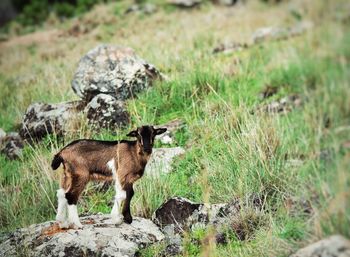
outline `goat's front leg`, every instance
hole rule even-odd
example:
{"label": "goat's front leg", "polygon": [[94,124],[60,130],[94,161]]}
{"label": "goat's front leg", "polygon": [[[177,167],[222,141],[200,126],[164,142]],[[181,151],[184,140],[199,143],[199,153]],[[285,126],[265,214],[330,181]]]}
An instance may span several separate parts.
{"label": "goat's front leg", "polygon": [[132,217],[130,211],[130,203],[133,196],[134,195],[133,184],[129,184],[125,186],[126,196],[126,200],[125,200],[122,213],[124,217],[124,221],[129,224],[133,223],[132,222]]}
{"label": "goat's front leg", "polygon": [[111,218],[113,223],[119,225],[117,224],[121,224],[123,221],[123,219],[120,212],[122,202],[125,200],[126,196],[126,191],[122,189],[122,187],[118,179],[118,177],[115,181],[115,189],[116,193],[114,203],[114,205],[111,212]]}

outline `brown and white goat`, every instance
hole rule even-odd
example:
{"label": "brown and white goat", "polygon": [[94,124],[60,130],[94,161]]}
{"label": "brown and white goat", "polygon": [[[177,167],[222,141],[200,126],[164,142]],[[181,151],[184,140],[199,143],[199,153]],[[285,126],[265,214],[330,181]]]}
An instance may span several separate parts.
{"label": "brown and white goat", "polygon": [[[133,187],[133,183],[143,176],[144,170],[152,152],[155,136],[165,132],[167,128],[159,128],[157,129],[152,126],[142,126],[127,134],[127,136],[136,137],[137,141],[129,141],[125,140],[117,141],[102,141],[85,139],[74,141],[63,148],[60,152],[55,155],[51,165],[52,169],[56,170],[62,162],[64,170],[60,180],[61,189],[57,190],[58,206],[56,219],[62,228],[71,225],[81,227],[77,210],[77,202],[79,197],[86,185],[91,180],[114,181],[116,194],[113,208],[111,214],[112,223],[118,224],[122,223],[124,216],[124,222],[131,224],[132,218],[130,211],[130,202],[134,194]],[[121,216],[120,212],[121,204],[125,199]]]}

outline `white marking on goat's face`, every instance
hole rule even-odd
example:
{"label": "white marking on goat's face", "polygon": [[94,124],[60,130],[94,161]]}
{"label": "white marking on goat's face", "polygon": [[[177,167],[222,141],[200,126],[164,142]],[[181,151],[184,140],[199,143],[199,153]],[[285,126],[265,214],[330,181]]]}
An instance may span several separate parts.
{"label": "white marking on goat's face", "polygon": [[121,213],[121,208],[122,200],[123,202],[126,198],[126,192],[127,191],[123,190],[118,177],[114,159],[111,159],[107,164],[108,168],[112,170],[113,177],[115,184],[115,192],[116,192],[114,201],[114,205],[112,209],[111,214],[112,222],[116,224],[121,224],[123,220]]}

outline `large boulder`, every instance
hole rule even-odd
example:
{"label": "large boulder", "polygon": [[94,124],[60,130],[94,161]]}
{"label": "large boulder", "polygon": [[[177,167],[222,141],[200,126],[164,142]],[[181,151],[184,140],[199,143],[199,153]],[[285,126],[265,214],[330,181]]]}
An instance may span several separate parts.
{"label": "large boulder", "polygon": [[90,124],[97,128],[116,129],[125,126],[129,123],[129,115],[126,109],[125,105],[123,101],[117,100],[112,96],[105,94],[98,94],[88,103],[84,110],[85,113]]}
{"label": "large boulder", "polygon": [[65,102],[56,104],[36,103],[31,104],[27,109],[23,118],[20,131],[20,135],[23,139],[27,139],[29,141],[38,140],[49,134],[55,134],[59,136],[63,135],[67,130],[70,122],[83,107],[83,102],[77,101],[70,102]]}
{"label": "large boulder", "polygon": [[50,221],[40,224],[36,224],[24,229],[19,229],[0,238],[0,256],[34,256],[59,257],[102,256],[109,257],[134,256],[138,250],[156,242],[162,241],[164,236],[156,225],[152,221],[141,218],[135,218],[130,225],[125,223],[117,226],[109,222],[110,218],[106,215],[94,215],[81,218],[83,224],[83,228],[77,230],[73,229],[65,230],[60,229],[56,223]]}
{"label": "large boulder", "polygon": [[289,257],[331,257],[329,256],[336,257],[350,257],[350,241],[342,236],[340,235],[334,235],[319,241],[307,246],[306,247],[299,250],[294,254]]}
{"label": "large boulder", "polygon": [[131,48],[103,44],[105,45],[100,45],[91,50],[84,56],[80,60],[72,82],[72,88],[77,95],[88,102],[95,96],[101,93],[110,95],[119,100],[125,100],[134,96],[139,92],[150,86],[153,80],[161,76],[160,72],[151,64],[137,56]]}

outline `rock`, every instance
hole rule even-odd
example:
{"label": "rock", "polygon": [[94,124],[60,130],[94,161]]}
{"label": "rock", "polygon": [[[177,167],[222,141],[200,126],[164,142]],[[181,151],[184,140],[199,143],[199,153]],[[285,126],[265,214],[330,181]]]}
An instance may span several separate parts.
{"label": "rock", "polygon": [[162,232],[163,232],[165,236],[165,240],[166,246],[164,250],[162,251],[161,256],[173,256],[177,255],[181,253],[183,249],[182,244],[182,238],[179,234],[175,232],[175,225],[173,224],[171,224],[164,227],[163,226]]}
{"label": "rock", "polygon": [[309,21],[305,21],[300,23],[299,23],[289,29],[289,37],[297,36],[300,35],[313,28],[313,23]]}
{"label": "rock", "polygon": [[[272,102],[266,105],[261,106],[257,108],[257,112],[261,111],[269,113],[287,113],[291,111],[296,108],[301,106],[303,102],[300,96],[296,94],[292,94],[292,95],[287,96]],[[251,112],[254,113],[254,112],[255,111]]]}
{"label": "rock", "polygon": [[277,27],[267,27],[261,28],[254,32],[252,36],[252,41],[255,43],[260,43],[264,41],[271,40],[280,40],[285,39],[303,34],[306,31],[312,28],[313,24],[309,21],[305,21],[303,22],[295,25],[295,26],[287,28]]}
{"label": "rock", "polygon": [[265,99],[270,97],[274,95],[278,92],[278,87],[274,86],[267,85],[261,92],[259,96],[260,96],[261,99]]}
{"label": "rock", "polygon": [[179,119],[175,119],[165,124],[158,126],[167,128],[167,131],[157,137],[163,144],[172,144],[173,142],[174,133],[179,129],[183,127],[184,123],[180,120]]}
{"label": "rock", "polygon": [[293,254],[289,257],[330,257],[328,256],[337,257],[350,257],[350,241],[342,236],[340,235],[334,235],[314,243],[299,250],[294,254]]}
{"label": "rock", "polygon": [[300,211],[301,212],[307,215],[310,215],[314,213],[314,210],[312,204],[308,199],[300,197],[292,197],[292,196],[285,199],[284,204],[285,207],[288,212],[288,215],[292,216],[296,216],[300,215]]}
{"label": "rock", "polygon": [[5,155],[8,159],[12,160],[20,158],[22,155],[22,150],[24,146],[22,139],[17,132],[11,132],[6,135],[8,136],[3,137],[1,141],[4,146],[1,151],[1,153]]}
{"label": "rock", "polygon": [[239,0],[212,0],[213,3],[218,5],[229,6],[235,5],[238,1]]}
{"label": "rock", "polygon": [[142,12],[145,14],[151,14],[156,12],[157,10],[157,6],[153,4],[149,3],[147,3],[143,5]]}
{"label": "rock", "polygon": [[239,212],[240,208],[239,202],[237,199],[227,204],[210,204],[195,203],[183,197],[173,197],[168,200],[159,207],[155,212],[153,216],[153,221],[163,229],[168,227],[173,224],[175,233],[178,233],[182,231],[206,226],[208,223],[218,227],[227,221],[227,218]]}
{"label": "rock", "polygon": [[69,123],[74,117],[83,107],[83,102],[77,101],[71,102],[65,102],[56,104],[36,103],[31,104],[27,109],[23,118],[20,131],[20,136],[24,139],[29,141],[33,141],[38,140],[49,134],[55,134],[59,136],[63,135],[68,128]]}
{"label": "rock", "polygon": [[138,4],[134,4],[129,7],[125,12],[125,14],[132,13],[134,12],[135,13],[147,14],[151,14],[157,11],[157,9],[156,5],[150,3],[146,3],[142,5]]}
{"label": "rock", "polygon": [[182,8],[191,8],[199,6],[202,2],[202,0],[169,0],[168,3],[177,7]]}
{"label": "rock", "polygon": [[247,44],[243,44],[235,42],[230,42],[232,43],[223,43],[219,45],[213,49],[213,54],[220,53],[229,54],[237,51],[241,51],[249,46]]}
{"label": "rock", "polygon": [[161,78],[161,74],[153,65],[148,63],[144,60],[137,56],[131,48],[111,45],[100,45],[89,51],[85,56],[83,56],[80,60],[72,82],[72,88],[77,95],[88,102],[95,96],[101,93],[110,95],[119,100],[125,100],[135,96],[136,94],[149,87],[154,79]]}
{"label": "rock", "polygon": [[138,250],[152,244],[163,240],[164,236],[156,225],[152,221],[142,218],[134,218],[131,225],[124,223],[117,226],[110,223],[110,218],[106,215],[94,215],[81,218],[84,228],[77,230],[72,229],[66,230],[59,229],[58,225],[53,222],[48,222],[33,225],[27,228],[19,229],[0,238],[0,256],[37,256],[60,257],[69,256],[69,257],[92,256],[134,256]]}
{"label": "rock", "polygon": [[252,39],[254,43],[259,43],[268,40],[277,40],[284,39],[288,37],[288,30],[284,28],[272,27],[263,27],[265,28],[261,28],[254,32],[252,36]]}
{"label": "rock", "polygon": [[175,147],[173,148],[154,148],[150,159],[146,166],[145,170],[145,174],[153,176],[156,176],[160,174],[169,173],[171,172],[171,166],[172,162],[175,157],[185,153],[185,150],[181,147]]}
{"label": "rock", "polygon": [[202,204],[195,203],[185,198],[179,197],[173,197],[161,205],[155,212],[153,216],[153,221],[162,228],[168,225],[174,224],[175,228],[175,231],[178,232],[185,228],[186,226],[189,227],[188,220],[194,213],[196,211],[202,209],[204,205]]}
{"label": "rock", "polygon": [[181,254],[183,250],[183,248],[181,244],[168,244],[165,248],[161,253],[160,256],[165,256],[163,257],[172,256],[178,256],[178,255],[182,256]]}
{"label": "rock", "polygon": [[117,100],[112,96],[105,94],[98,94],[88,103],[83,112],[86,113],[87,118],[90,124],[97,128],[115,129],[120,128],[126,126],[129,122],[129,114],[127,113],[125,105],[123,101]]}

